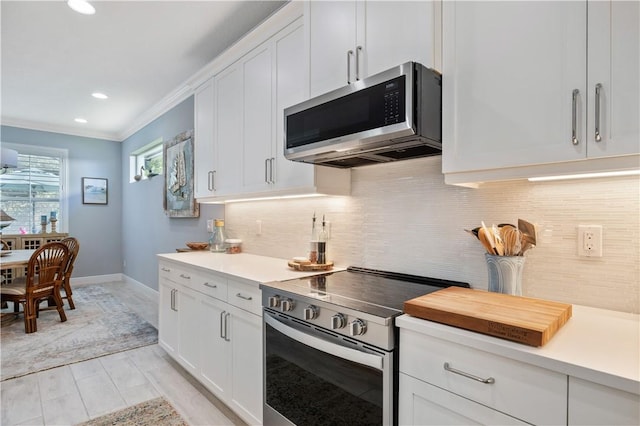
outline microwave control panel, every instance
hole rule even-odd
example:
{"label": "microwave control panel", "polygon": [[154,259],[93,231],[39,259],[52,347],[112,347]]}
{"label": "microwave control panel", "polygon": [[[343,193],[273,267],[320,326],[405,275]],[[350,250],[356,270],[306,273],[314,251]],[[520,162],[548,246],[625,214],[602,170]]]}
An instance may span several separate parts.
{"label": "microwave control panel", "polygon": [[385,83],[384,102],[384,125],[388,125],[395,124],[403,120],[401,116],[401,106],[403,102],[401,98],[401,88],[403,80],[398,78]]}

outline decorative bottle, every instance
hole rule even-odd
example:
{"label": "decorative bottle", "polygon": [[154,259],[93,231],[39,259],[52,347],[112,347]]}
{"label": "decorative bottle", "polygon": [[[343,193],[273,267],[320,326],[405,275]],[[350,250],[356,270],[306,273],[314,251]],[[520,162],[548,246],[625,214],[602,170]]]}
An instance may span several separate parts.
{"label": "decorative bottle", "polygon": [[327,249],[328,233],[326,227],[325,217],[323,214],[322,228],[318,235],[318,255],[317,264],[326,264],[328,260],[327,257]]}
{"label": "decorative bottle", "polygon": [[310,263],[318,263],[318,234],[316,226],[316,218],[315,211],[312,220],[312,226],[310,242],[309,259]]}
{"label": "decorative bottle", "polygon": [[226,237],[224,227],[224,220],[219,219],[215,219],[214,223],[215,225],[212,235],[210,239],[210,252],[225,252],[226,248],[225,243]]}

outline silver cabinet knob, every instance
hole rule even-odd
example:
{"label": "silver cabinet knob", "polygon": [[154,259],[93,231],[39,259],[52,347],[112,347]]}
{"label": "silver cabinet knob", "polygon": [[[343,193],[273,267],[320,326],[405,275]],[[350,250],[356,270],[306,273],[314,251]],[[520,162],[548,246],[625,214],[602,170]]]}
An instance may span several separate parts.
{"label": "silver cabinet knob", "polygon": [[344,328],[346,324],[346,318],[343,314],[339,313],[337,313],[331,317],[331,329],[337,329]]}
{"label": "silver cabinet knob", "polygon": [[293,300],[289,299],[290,298],[286,298],[281,301],[281,309],[284,313],[285,312],[293,310],[294,304]]}
{"label": "silver cabinet knob", "polygon": [[275,308],[279,306],[280,304],[280,298],[277,294],[276,296],[270,296],[268,299],[268,306],[272,308]]}
{"label": "silver cabinet knob", "polygon": [[305,321],[306,320],[311,320],[317,318],[318,314],[318,308],[312,305],[309,305],[308,307],[304,309],[303,313]]}
{"label": "silver cabinet knob", "polygon": [[352,336],[363,335],[366,331],[367,328],[365,322],[360,319],[356,319],[350,323],[350,335]]}

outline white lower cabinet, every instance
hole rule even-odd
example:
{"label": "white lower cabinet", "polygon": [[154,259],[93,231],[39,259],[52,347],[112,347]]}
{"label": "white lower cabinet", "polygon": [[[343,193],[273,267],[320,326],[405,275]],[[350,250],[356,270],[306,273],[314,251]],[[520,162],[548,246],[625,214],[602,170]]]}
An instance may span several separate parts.
{"label": "white lower cabinet", "polygon": [[178,289],[177,309],[179,317],[178,326],[178,349],[179,347],[178,359],[179,363],[191,374],[197,374],[200,366],[199,324],[202,318],[199,308],[199,300],[201,296],[197,292],[183,286]]}
{"label": "white lower cabinet", "polygon": [[232,307],[229,319],[229,336],[231,349],[230,354],[232,384],[231,388],[232,394],[229,404],[235,412],[246,414],[241,417],[250,424],[262,424],[263,396],[262,380],[263,376],[262,357],[262,317]]}
{"label": "white lower cabinet", "polygon": [[419,383],[400,387],[400,416],[407,420],[406,424],[467,424],[471,420],[480,424],[503,423],[517,424],[521,422],[554,425],[567,423],[567,376],[529,364],[401,328],[400,343],[400,362],[399,369],[405,381],[407,377],[414,377]]}
{"label": "white lower cabinet", "polygon": [[637,394],[633,394],[596,383],[573,377],[569,377],[568,425],[640,425],[640,398]]}
{"label": "white lower cabinet", "polygon": [[228,399],[230,394],[231,370],[229,367],[229,345],[224,336],[226,315],[228,315],[227,304],[212,297],[203,297],[200,302],[200,305],[203,316],[208,319],[200,326],[202,350],[204,354],[200,375],[201,379],[206,387],[219,398],[223,400]]}
{"label": "white lower cabinet", "polygon": [[489,424],[512,425],[522,425],[526,423],[483,405],[457,395],[410,376],[404,373],[400,373],[399,382],[399,425],[474,425]]}
{"label": "white lower cabinet", "polygon": [[257,283],[248,283],[223,278],[215,274],[162,262],[160,263],[160,275],[159,343],[173,358],[217,397],[226,404],[248,424],[262,424],[262,401],[263,397],[261,293]]}
{"label": "white lower cabinet", "polygon": [[161,270],[159,286],[159,345],[165,349],[169,355],[175,358],[178,352],[178,312],[175,308],[177,285],[162,277],[162,272]]}

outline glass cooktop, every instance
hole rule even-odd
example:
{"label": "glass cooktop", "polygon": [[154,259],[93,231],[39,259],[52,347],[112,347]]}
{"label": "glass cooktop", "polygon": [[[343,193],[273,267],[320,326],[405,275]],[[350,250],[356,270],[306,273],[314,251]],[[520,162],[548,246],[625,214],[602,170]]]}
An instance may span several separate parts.
{"label": "glass cooktop", "polygon": [[469,287],[468,283],[404,274],[349,266],[347,270],[298,279],[263,284],[263,288],[268,287],[292,293],[300,298],[314,299],[384,318],[395,317],[403,312],[403,305],[405,301],[451,286]]}

